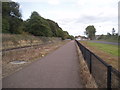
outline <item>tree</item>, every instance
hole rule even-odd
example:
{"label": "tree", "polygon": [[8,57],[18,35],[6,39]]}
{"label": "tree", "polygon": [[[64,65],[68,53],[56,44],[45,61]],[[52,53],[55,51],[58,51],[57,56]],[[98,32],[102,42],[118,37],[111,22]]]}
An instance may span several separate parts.
{"label": "tree", "polygon": [[68,39],[74,40],[76,38],[74,36],[70,35],[69,35]]}
{"label": "tree", "polygon": [[52,33],[49,26],[48,22],[43,18],[35,11],[33,12],[32,13],[30,17],[31,18],[27,20],[25,25],[26,27],[25,31],[30,33],[31,34],[35,35],[36,36],[44,36],[48,37],[52,36]]}
{"label": "tree", "polygon": [[21,33],[22,31],[23,30],[18,27],[21,27],[21,23],[24,21],[21,19],[21,14],[19,8],[19,4],[15,2],[3,2],[2,5],[2,18],[3,22],[2,25],[3,29],[2,32],[5,33]]}
{"label": "tree", "polygon": [[3,26],[2,31],[4,33],[20,34],[31,34],[36,36],[40,36],[51,37],[51,36],[56,37],[61,37],[63,39],[69,38],[70,37],[68,32],[67,31],[63,31],[61,27],[59,27],[59,25],[55,22],[51,20],[47,19],[44,18],[40,16],[38,12],[35,11],[31,13],[31,14],[30,18],[25,21],[23,21],[21,17],[22,17],[21,13],[19,9],[19,4],[16,2],[3,2],[2,5],[2,28]]}
{"label": "tree", "polygon": [[94,26],[92,25],[90,25],[86,27],[86,34],[88,37],[89,38],[91,39],[89,40],[93,40],[95,37],[96,30]]}
{"label": "tree", "polygon": [[63,31],[63,34],[65,39],[69,38],[69,33],[67,31]]}
{"label": "tree", "polygon": [[112,31],[112,35],[116,34],[115,33],[115,29],[113,27]]}
{"label": "tree", "polygon": [[7,19],[3,18],[2,21],[2,32],[5,33],[10,33],[9,27],[10,29],[9,21]]}
{"label": "tree", "polygon": [[106,34],[109,36],[111,36],[111,34],[109,33]]}
{"label": "tree", "polygon": [[53,21],[49,19],[47,19],[47,21],[49,24],[51,30],[54,37],[57,37],[58,35],[58,31],[59,27],[58,24]]}
{"label": "tree", "polygon": [[61,40],[65,40],[64,33],[62,29],[58,29],[57,33],[58,37],[61,37],[63,39]]}

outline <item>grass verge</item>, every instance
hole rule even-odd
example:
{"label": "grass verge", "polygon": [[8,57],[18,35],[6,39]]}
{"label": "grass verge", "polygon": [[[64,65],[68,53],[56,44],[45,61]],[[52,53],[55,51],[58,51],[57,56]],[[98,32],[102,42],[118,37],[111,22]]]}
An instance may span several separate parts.
{"label": "grass verge", "polygon": [[114,56],[118,56],[118,45],[114,45],[104,44],[98,43],[88,42],[88,45],[90,45],[94,47],[98,47],[97,48],[104,51],[105,52],[110,54]]}
{"label": "grass verge", "polygon": [[98,56],[106,62],[111,65],[118,70],[118,55],[119,57],[118,50],[119,52],[118,47],[117,45],[113,45],[105,44],[97,43],[86,41],[80,41],[81,45],[82,44],[87,48]]}

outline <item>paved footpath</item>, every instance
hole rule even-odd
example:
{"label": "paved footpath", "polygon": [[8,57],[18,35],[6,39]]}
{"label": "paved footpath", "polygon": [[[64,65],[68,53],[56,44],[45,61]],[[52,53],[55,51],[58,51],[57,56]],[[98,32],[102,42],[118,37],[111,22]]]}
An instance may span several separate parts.
{"label": "paved footpath", "polygon": [[76,41],[72,41],[68,43],[55,51],[53,53],[49,54],[45,57],[40,60],[37,61],[29,65],[23,69],[3,79],[3,88],[82,88],[83,86],[81,82],[79,66],[79,63],[76,49],[75,42]]}

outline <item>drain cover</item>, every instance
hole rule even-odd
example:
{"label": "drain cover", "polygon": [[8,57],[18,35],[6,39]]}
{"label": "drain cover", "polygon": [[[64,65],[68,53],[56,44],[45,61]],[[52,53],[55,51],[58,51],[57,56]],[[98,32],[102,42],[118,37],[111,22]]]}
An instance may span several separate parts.
{"label": "drain cover", "polygon": [[24,61],[20,61],[19,60],[10,62],[12,64],[23,64],[28,62]]}

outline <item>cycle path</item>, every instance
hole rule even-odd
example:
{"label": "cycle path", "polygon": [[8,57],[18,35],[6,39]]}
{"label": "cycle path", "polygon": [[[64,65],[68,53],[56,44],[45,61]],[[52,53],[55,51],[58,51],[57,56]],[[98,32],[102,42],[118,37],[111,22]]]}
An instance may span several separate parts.
{"label": "cycle path", "polygon": [[76,49],[75,42],[76,41],[72,41],[61,47],[52,53],[49,54],[45,57],[27,66],[23,69],[7,77],[3,78],[3,84],[2,82],[3,88],[83,88],[83,86],[81,82],[80,71],[79,62]]}

